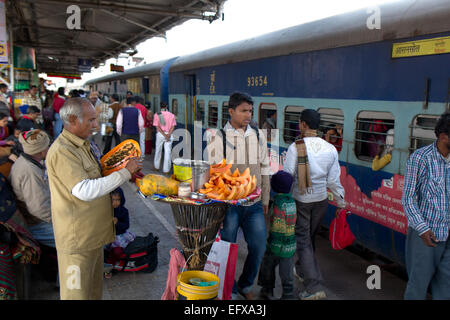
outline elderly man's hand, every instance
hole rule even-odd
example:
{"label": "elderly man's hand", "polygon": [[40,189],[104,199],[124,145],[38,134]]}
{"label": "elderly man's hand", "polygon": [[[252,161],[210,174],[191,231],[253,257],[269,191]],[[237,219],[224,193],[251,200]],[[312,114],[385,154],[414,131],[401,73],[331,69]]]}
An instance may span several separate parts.
{"label": "elderly man's hand", "polygon": [[134,157],[129,160],[125,168],[129,171],[131,175],[132,175],[136,173],[142,169],[142,160],[136,157]]}

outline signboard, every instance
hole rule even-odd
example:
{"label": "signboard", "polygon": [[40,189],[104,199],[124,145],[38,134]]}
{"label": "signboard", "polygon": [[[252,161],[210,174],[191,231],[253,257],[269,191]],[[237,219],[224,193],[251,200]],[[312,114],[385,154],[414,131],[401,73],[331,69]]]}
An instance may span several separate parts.
{"label": "signboard", "polygon": [[124,68],[123,66],[111,64],[110,67],[110,71],[124,72]]}
{"label": "signboard", "polygon": [[78,59],[78,71],[81,72],[85,72],[90,73],[91,71],[91,60],[87,59]]}
{"label": "signboard", "polygon": [[0,0],[0,64],[8,64],[8,59],[7,40],[6,22],[5,11],[5,0]]}
{"label": "signboard", "polygon": [[392,50],[392,58],[398,58],[419,56],[441,54],[450,53],[450,37],[440,37],[436,38],[414,41],[401,43],[394,43]]}
{"label": "signboard", "polygon": [[14,46],[13,56],[14,56],[14,68],[32,69],[36,69],[35,49],[30,47],[26,47]]}
{"label": "signboard", "polygon": [[57,77],[69,79],[81,79],[81,75],[80,74],[76,74],[60,73],[47,73],[47,76],[50,77]]}

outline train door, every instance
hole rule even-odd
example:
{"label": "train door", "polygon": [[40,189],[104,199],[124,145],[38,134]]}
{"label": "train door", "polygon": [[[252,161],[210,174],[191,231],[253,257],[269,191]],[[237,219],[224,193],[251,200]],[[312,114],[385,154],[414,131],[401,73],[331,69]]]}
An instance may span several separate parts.
{"label": "train door", "polygon": [[[194,160],[194,142],[198,140],[196,140],[196,133],[194,129],[194,124],[196,111],[196,79],[195,75],[186,75],[185,80],[185,100],[186,98],[185,105],[186,106],[185,113],[185,128],[190,134],[190,144],[191,154],[190,158]],[[188,139],[188,134],[185,138]],[[201,144],[200,147],[201,150]]]}

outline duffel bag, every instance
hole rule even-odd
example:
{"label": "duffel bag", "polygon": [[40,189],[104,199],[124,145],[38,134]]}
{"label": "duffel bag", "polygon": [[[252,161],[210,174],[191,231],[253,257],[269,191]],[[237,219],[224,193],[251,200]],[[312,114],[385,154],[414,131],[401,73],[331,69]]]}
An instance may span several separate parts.
{"label": "duffel bag", "polygon": [[127,246],[123,251],[123,253],[115,264],[113,268],[118,271],[133,272],[139,271],[149,273],[153,272],[156,268],[158,263],[157,250],[157,245],[159,241],[158,237],[153,235],[153,233],[149,233],[146,237],[138,236],[130,243]]}

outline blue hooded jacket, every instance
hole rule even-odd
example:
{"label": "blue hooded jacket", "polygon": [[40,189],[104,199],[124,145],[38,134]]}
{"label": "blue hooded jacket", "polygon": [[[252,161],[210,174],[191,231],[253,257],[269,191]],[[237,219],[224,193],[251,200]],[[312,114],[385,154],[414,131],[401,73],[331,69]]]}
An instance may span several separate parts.
{"label": "blue hooded jacket", "polygon": [[121,198],[121,202],[119,207],[118,208],[114,208],[114,217],[118,219],[118,221],[116,225],[115,224],[116,231],[116,235],[119,235],[125,233],[129,228],[129,215],[128,210],[124,207],[125,201],[123,190],[120,187],[113,191],[115,192],[112,193],[119,193]]}

